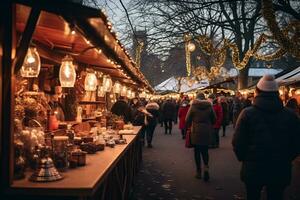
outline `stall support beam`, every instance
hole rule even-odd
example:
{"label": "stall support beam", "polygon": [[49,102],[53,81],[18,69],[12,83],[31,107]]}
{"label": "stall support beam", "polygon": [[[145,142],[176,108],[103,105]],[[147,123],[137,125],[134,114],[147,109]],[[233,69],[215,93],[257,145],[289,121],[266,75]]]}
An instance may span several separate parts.
{"label": "stall support beam", "polygon": [[12,181],[13,175],[13,146],[11,145],[13,141],[13,137],[12,133],[13,127],[13,113],[14,107],[10,107],[12,106],[14,101],[13,88],[14,77],[13,76],[12,60],[15,55],[16,38],[15,19],[16,9],[14,5],[9,0],[5,0],[1,2],[0,11],[0,40],[1,44],[0,46],[2,53],[0,71],[1,98],[0,128],[1,144],[0,143],[1,154],[0,158],[1,168],[0,172],[1,188],[1,193],[8,188]]}
{"label": "stall support beam", "polygon": [[32,7],[26,26],[23,33],[22,34],[21,40],[18,46],[16,54],[16,59],[15,57],[14,63],[15,73],[17,73],[21,68],[23,64],[25,56],[26,56],[27,50],[30,44],[32,36],[34,32],[36,25],[38,21],[39,17],[41,11],[40,8],[33,6],[35,7]]}

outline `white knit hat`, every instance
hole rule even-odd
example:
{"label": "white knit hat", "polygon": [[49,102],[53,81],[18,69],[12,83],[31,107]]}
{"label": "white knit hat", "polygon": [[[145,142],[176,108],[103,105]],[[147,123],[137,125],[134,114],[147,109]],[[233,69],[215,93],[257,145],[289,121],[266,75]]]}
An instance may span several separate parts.
{"label": "white knit hat", "polygon": [[278,91],[278,85],[277,81],[276,81],[274,76],[272,75],[266,74],[268,75],[265,75],[259,80],[257,84],[257,88],[261,90],[261,91],[270,92],[274,92]]}

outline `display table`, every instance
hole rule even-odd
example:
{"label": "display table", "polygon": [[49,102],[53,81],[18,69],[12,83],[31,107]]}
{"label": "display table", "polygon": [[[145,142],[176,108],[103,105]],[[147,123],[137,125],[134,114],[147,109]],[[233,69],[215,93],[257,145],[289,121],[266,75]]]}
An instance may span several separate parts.
{"label": "display table", "polygon": [[124,135],[123,137],[127,139],[127,144],[117,145],[113,148],[107,147],[102,151],[87,156],[87,165],[83,167],[79,167],[74,169],[70,169],[62,174],[65,178],[59,181],[43,183],[30,182],[28,179],[31,173],[26,174],[26,178],[21,180],[14,181],[9,192],[9,193],[19,197],[22,196],[22,199],[43,199],[123,199],[127,199],[136,174],[142,159],[142,147],[139,138],[139,132],[141,127],[134,127],[134,131],[137,135]]}

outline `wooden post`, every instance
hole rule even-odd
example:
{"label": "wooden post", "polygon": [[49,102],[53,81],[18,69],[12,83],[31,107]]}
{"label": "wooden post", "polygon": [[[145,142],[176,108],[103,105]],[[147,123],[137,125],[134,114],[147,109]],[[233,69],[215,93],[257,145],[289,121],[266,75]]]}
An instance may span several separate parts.
{"label": "wooden post", "polygon": [[1,152],[1,156],[0,160],[1,166],[1,190],[8,188],[12,181],[13,175],[13,144],[12,146],[13,138],[13,107],[10,106],[14,104],[13,87],[13,82],[14,78],[13,75],[12,60],[15,55],[16,45],[16,39],[15,18],[16,10],[14,5],[9,0],[5,0],[1,2],[0,11],[0,25],[1,39],[0,39],[2,50],[1,64],[0,69],[1,100],[1,112],[0,116],[1,120],[0,125],[1,146],[0,144]]}

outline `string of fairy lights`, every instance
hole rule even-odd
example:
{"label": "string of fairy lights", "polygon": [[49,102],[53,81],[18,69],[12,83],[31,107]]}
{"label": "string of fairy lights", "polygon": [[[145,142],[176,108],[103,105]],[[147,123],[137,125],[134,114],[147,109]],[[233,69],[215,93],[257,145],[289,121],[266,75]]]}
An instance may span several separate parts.
{"label": "string of fairy lights", "polygon": [[[194,39],[199,45],[201,49],[204,53],[213,57],[214,59],[211,67],[208,71],[205,66],[199,66],[193,69],[193,75],[202,80],[207,79],[211,80],[216,78],[216,77],[220,76],[222,67],[226,60],[227,50],[231,50],[231,59],[234,66],[237,70],[242,70],[246,67],[249,62],[250,58],[253,57],[258,60],[269,61],[279,59],[288,51],[281,46],[274,52],[269,54],[263,54],[259,53],[259,49],[261,48],[262,44],[267,42],[269,40],[275,40],[274,36],[270,36],[263,33],[263,34],[258,37],[253,46],[253,48],[251,48],[245,53],[244,57],[240,60],[240,55],[238,47],[235,43],[231,42],[226,38],[222,41],[220,48],[214,47],[212,40],[206,36],[202,35]],[[298,41],[297,35],[298,37],[297,30],[300,30],[300,22],[291,22],[281,31],[287,39],[291,35],[290,40]],[[191,53],[187,47],[191,40],[192,39],[190,35],[186,34],[184,38],[186,45],[186,64],[187,72],[189,75],[191,67],[191,63],[190,59]]]}

